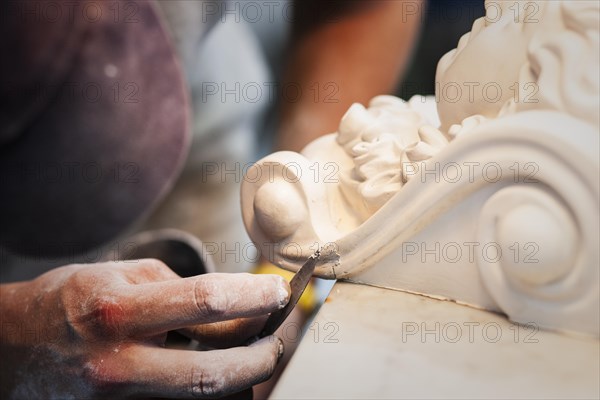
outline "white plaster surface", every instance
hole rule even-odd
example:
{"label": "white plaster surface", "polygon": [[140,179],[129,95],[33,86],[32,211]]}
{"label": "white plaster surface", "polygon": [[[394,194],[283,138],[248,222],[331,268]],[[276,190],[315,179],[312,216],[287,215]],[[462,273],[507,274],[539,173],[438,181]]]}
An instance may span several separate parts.
{"label": "white plaster surface", "polygon": [[[596,398],[600,397],[600,349],[598,339],[580,336],[572,336],[515,325],[501,315],[422,296],[369,286],[337,282],[306,334],[270,398],[275,399],[474,398]],[[457,337],[457,326],[461,328],[461,334]],[[494,343],[498,331],[502,336]]]}
{"label": "white plaster surface", "polygon": [[[600,81],[600,3],[596,1],[557,1],[485,2],[488,14],[474,22],[472,29],[438,62],[435,97],[415,97],[407,102],[391,96],[376,96],[367,105],[353,104],[341,120],[337,132],[314,140],[301,153],[279,152],[263,158],[250,169],[241,189],[243,219],[251,239],[274,264],[296,271],[316,249],[328,245],[336,248],[336,257],[321,261],[314,270],[316,276],[420,293],[502,313],[518,323],[533,322],[548,329],[585,333],[600,337],[600,248],[600,139],[599,133]],[[463,83],[497,88],[498,97],[492,100],[486,92],[451,97],[445,89]],[[536,24],[524,14],[537,9]],[[524,89],[510,96],[510,91],[516,87]],[[514,19],[513,10],[524,11]]]}

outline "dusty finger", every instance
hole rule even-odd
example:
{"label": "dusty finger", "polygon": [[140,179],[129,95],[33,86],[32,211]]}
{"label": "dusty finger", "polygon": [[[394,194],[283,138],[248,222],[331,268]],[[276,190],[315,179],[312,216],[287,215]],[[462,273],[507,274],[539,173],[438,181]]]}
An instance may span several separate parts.
{"label": "dusty finger", "polygon": [[225,348],[242,345],[250,339],[259,335],[264,328],[268,316],[264,316],[249,318],[240,318],[233,320],[197,325],[181,329],[180,332],[191,339],[197,340],[203,347],[216,348]]}
{"label": "dusty finger", "polygon": [[123,365],[129,365],[123,372],[123,380],[129,383],[127,392],[140,396],[186,398],[214,398],[239,392],[266,380],[270,377],[283,353],[283,343],[277,338],[271,335],[247,347],[238,347],[225,350],[216,350],[200,352],[159,348],[148,346],[133,346],[122,352],[118,360]]}
{"label": "dusty finger", "polygon": [[120,261],[116,263],[121,269],[123,274],[126,276],[129,282],[137,284],[142,284],[181,278],[168,266],[160,260],[156,259],[138,259],[134,260]]}
{"label": "dusty finger", "polygon": [[176,279],[137,285],[130,285],[117,296],[123,318],[127,321],[127,330],[129,335],[153,335],[198,324],[202,324],[239,318],[261,316],[283,308],[289,299],[290,291],[288,283],[278,275],[224,274],[215,273],[182,279]]}

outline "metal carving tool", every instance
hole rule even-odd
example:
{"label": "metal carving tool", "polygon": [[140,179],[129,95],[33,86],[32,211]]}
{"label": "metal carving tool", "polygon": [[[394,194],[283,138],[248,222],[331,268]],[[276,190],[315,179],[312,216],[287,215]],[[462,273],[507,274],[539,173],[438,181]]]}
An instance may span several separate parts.
{"label": "metal carving tool", "polygon": [[303,265],[294,276],[290,282],[291,294],[288,304],[282,309],[272,313],[267,320],[264,328],[260,336],[261,337],[272,335],[285,320],[292,311],[299,300],[305,289],[310,281],[318,260],[321,254],[318,249]]}

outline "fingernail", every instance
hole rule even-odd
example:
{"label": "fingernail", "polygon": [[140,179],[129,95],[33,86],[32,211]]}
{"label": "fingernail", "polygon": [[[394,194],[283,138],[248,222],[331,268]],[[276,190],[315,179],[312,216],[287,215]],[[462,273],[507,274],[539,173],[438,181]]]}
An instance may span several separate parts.
{"label": "fingernail", "polygon": [[278,342],[278,361],[281,359],[284,353],[284,346],[283,342],[280,338],[276,337]]}
{"label": "fingernail", "polygon": [[279,276],[274,276],[277,281],[278,286],[279,306],[280,309],[284,307],[288,302],[291,294],[291,291],[287,282],[283,278]]}

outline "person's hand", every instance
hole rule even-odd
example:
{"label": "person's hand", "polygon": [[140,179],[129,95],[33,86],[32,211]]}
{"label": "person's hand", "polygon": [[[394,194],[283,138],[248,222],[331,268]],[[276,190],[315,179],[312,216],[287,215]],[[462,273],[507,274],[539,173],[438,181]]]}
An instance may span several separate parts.
{"label": "person's hand", "polygon": [[240,391],[265,380],[270,376],[283,352],[282,342],[276,337],[267,337],[248,346],[206,351],[177,350],[164,348],[167,331],[179,330],[209,347],[226,347],[242,343],[260,332],[268,314],[285,306],[289,299],[289,285],[277,275],[211,274],[182,279],[158,260],[65,266],[51,271],[32,281],[0,286],[2,335],[1,340],[2,371],[1,376],[2,398],[84,398],[140,396],[191,398],[216,397]]}

